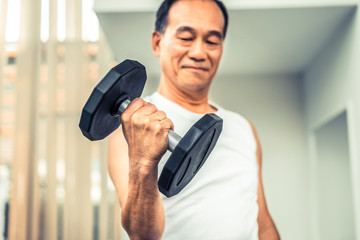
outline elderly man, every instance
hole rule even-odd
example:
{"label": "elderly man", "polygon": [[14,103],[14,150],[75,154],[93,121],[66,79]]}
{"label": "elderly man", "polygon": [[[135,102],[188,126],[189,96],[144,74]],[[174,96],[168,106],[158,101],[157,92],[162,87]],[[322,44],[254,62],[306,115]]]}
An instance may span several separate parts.
{"label": "elderly man", "polygon": [[[239,114],[228,111],[217,105],[209,102],[208,94],[211,83],[217,71],[222,54],[228,22],[227,10],[220,0],[164,0],[157,13],[155,30],[152,34],[152,46],[154,55],[160,59],[161,75],[158,91],[144,100],[134,99],[121,117],[122,126],[109,137],[109,153],[108,162],[109,172],[117,191],[122,211],[122,224],[131,239],[241,239],[279,239],[279,235],[267,208],[263,188],[261,174],[261,147],[253,125]],[[183,134],[205,113],[215,113],[223,119],[223,130],[213,151],[204,165],[191,182],[177,195],[167,198],[159,192],[157,184],[158,176],[167,158],[166,154],[168,130],[176,128],[176,132]]]}

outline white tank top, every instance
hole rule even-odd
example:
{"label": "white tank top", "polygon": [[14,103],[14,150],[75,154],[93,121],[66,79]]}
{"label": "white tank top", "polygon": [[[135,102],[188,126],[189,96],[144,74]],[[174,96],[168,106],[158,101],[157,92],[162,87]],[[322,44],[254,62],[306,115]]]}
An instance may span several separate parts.
{"label": "white tank top", "polygon": [[[257,221],[258,211],[257,196],[258,172],[256,160],[256,142],[249,122],[239,114],[228,111],[212,103],[219,110],[215,113],[223,119],[223,129],[216,145],[206,162],[193,179],[180,193],[170,198],[162,196],[166,219],[163,240],[187,240],[191,239],[218,240],[244,239],[249,240],[258,239],[258,226]],[[159,110],[163,110],[174,123],[176,133],[183,136],[198,119],[204,115],[191,112],[172,102],[156,92],[144,99],[154,104]],[[169,150],[159,163],[159,175],[170,154]]]}

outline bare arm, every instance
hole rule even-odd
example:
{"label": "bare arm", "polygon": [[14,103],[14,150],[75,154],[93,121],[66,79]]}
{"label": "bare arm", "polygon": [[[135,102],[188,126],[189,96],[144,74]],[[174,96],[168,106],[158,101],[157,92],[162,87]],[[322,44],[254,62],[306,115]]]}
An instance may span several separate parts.
{"label": "bare arm", "polygon": [[164,113],[159,111],[151,104],[145,103],[141,98],[133,101],[122,115],[122,127],[115,131],[109,138],[109,145],[108,166],[110,176],[115,186],[122,209],[121,220],[124,228],[131,239],[160,239],[164,231],[165,223],[165,219],[164,210],[157,184],[158,171],[157,166],[167,147],[167,135],[169,128],[173,128],[172,122],[168,119]]}
{"label": "bare arm", "polygon": [[259,239],[262,240],[276,240],[280,239],[280,236],[278,232],[270,214],[268,210],[264,193],[261,170],[262,164],[262,152],[260,142],[254,126],[250,121],[250,124],[253,130],[257,145],[257,152],[256,152],[258,168],[258,196],[259,212],[257,222],[258,220],[259,232]]}

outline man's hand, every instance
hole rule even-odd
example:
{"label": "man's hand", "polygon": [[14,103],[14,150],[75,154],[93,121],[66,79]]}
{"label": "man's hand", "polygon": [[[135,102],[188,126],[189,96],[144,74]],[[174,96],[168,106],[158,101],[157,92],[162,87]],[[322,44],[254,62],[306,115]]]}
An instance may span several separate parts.
{"label": "man's hand", "polygon": [[168,140],[168,130],[174,128],[171,120],[167,118],[166,114],[162,111],[159,111],[156,106],[141,99],[137,98],[132,101],[127,108],[121,115],[122,126],[124,135],[129,147],[129,153],[130,163],[131,165],[133,160],[135,165],[142,166],[150,166],[157,165],[161,158],[167,150]]}

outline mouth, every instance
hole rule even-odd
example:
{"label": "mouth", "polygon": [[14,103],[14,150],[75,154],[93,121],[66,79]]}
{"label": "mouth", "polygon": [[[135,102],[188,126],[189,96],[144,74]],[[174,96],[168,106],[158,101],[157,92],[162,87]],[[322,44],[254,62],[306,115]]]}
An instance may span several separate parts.
{"label": "mouth", "polygon": [[209,70],[209,69],[205,67],[195,66],[182,66],[182,69],[188,69],[196,71],[203,71],[208,72]]}

